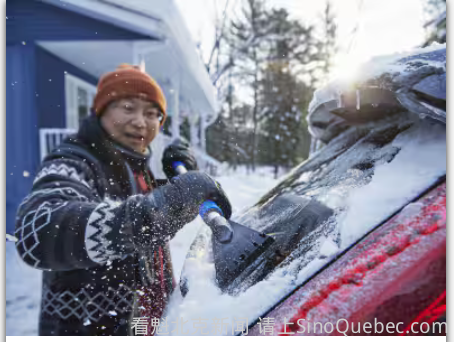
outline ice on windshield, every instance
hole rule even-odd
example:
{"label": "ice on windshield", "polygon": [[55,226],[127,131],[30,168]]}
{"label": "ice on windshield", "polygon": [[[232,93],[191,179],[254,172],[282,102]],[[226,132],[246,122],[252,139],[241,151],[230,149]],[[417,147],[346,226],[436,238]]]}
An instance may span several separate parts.
{"label": "ice on windshield", "polygon": [[[169,321],[181,319],[190,321],[194,317],[209,318],[210,325],[214,318],[224,318],[227,325],[222,334],[232,334],[232,326],[240,316],[252,323],[264,314],[297,286],[305,281],[340,252],[362,237],[382,221],[400,209],[446,174],[446,137],[445,126],[434,122],[413,119],[399,113],[399,119],[393,118],[384,120],[379,124],[348,129],[303,165],[297,168],[260,201],[261,205],[233,218],[239,222],[258,230],[266,230],[293,213],[284,211],[273,217],[261,216],[261,208],[282,194],[288,193],[312,196],[334,210],[335,214],[329,221],[303,238],[299,245],[285,261],[267,278],[235,296],[222,294],[214,282],[214,265],[209,262],[209,249],[192,259],[188,264],[191,286],[185,298],[177,291],[172,298],[166,315]],[[202,225],[198,243],[207,243],[210,237],[209,229]],[[194,328],[188,323],[185,327],[190,334]]]}

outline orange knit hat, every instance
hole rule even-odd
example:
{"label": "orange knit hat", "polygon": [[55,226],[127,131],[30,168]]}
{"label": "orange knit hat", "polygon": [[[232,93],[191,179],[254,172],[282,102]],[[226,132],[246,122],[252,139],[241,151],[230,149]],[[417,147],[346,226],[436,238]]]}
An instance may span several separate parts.
{"label": "orange knit hat", "polygon": [[93,109],[97,116],[101,115],[108,104],[116,100],[127,97],[138,97],[142,99],[156,103],[159,107],[163,114],[163,118],[161,122],[161,127],[164,123],[166,118],[166,100],[163,91],[154,79],[146,73],[141,71],[138,66],[126,64],[121,64],[116,71],[110,72],[102,75],[98,83],[96,96],[94,97]]}

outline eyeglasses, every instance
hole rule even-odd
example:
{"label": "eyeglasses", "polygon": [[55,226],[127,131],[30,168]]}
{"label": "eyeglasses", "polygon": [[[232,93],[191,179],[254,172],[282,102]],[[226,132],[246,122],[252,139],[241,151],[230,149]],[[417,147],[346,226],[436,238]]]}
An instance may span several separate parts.
{"label": "eyeglasses", "polygon": [[[125,99],[123,100],[115,101],[111,106],[122,111],[125,115],[133,114],[140,110],[141,110],[142,105],[134,100],[129,100]],[[161,110],[155,105],[151,107],[147,106],[142,109],[145,118],[151,121],[157,121],[162,122],[164,116]]]}

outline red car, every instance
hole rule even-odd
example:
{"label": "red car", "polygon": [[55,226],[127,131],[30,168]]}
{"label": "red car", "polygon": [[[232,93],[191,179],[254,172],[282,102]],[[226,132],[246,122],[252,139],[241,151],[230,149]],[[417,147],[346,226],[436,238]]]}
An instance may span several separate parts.
{"label": "red car", "polygon": [[[249,298],[246,293],[258,288],[263,292],[270,291],[270,296],[262,296],[260,306],[249,310],[246,305],[237,313],[249,318],[248,327],[242,334],[258,335],[446,335],[446,46],[438,46],[384,62],[374,61],[376,67],[383,63],[380,72],[364,76],[354,89],[335,83],[317,92],[310,107],[309,121],[311,134],[323,146],[315,151],[307,161],[297,167],[255,205],[234,220],[274,237],[275,243],[256,263],[253,269],[227,291],[237,298]],[[324,205],[328,210],[309,221],[303,198],[310,198]],[[209,248],[199,238],[192,249]],[[218,310],[228,315],[228,306]],[[191,298],[208,302],[207,298]]]}

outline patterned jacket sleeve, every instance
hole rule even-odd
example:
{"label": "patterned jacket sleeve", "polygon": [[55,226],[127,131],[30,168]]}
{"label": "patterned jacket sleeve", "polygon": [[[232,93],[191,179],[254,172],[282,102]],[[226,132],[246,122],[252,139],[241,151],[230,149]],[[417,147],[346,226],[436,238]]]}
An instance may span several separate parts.
{"label": "patterned jacket sleeve", "polygon": [[45,160],[34,181],[31,193],[26,197],[18,208],[15,233],[17,239],[16,247],[23,260],[29,265],[36,268],[46,270],[67,270],[92,267],[102,265],[109,260],[118,259],[134,251],[131,237],[121,231],[124,221],[119,219],[119,215],[124,215],[124,208],[128,201],[118,202],[100,196],[95,185],[95,174],[85,161],[69,158]]}

